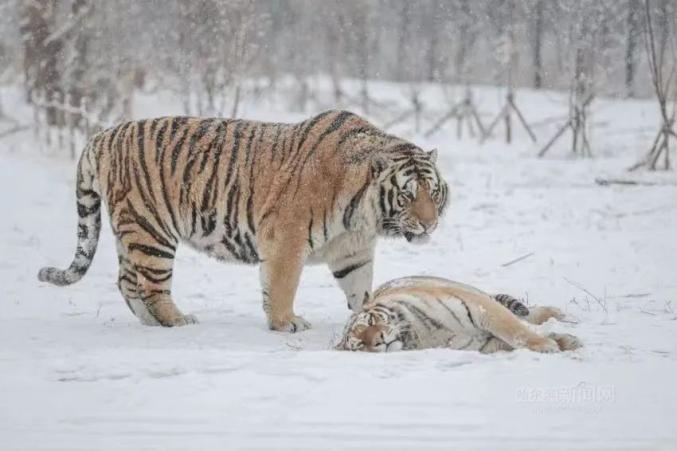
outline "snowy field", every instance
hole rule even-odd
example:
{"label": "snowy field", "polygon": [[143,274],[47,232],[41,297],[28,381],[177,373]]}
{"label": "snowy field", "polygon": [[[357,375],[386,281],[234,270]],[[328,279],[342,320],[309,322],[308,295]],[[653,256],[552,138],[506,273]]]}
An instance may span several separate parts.
{"label": "snowy field", "polygon": [[[83,449],[416,449],[563,449],[677,449],[677,178],[674,174],[624,173],[649,146],[658,119],[652,102],[598,100],[593,106],[593,160],[572,159],[567,151],[568,136],[543,159],[534,158],[538,149],[520,130],[510,147],[497,138],[480,147],[473,139],[456,140],[454,124],[428,139],[414,133],[410,121],[393,130],[425,148],[439,147],[439,163],[453,191],[450,211],[428,245],[415,247],[403,241],[380,241],[375,270],[375,284],[404,275],[433,274],[525,298],[530,304],[554,305],[566,311],[575,323],[546,323],[541,329],[574,333],[586,344],[580,351],[545,356],[526,351],[489,355],[440,349],[384,355],[343,353],[331,350],[349,314],[342,294],[325,266],[305,269],[295,309],[313,324],[313,329],[294,335],[270,332],[266,327],[260,301],[257,268],[222,264],[184,248],[179,251],[173,290],[180,308],[199,317],[200,325],[173,329],[144,327],[131,315],[116,288],[117,263],[110,228],[105,227],[92,268],[80,283],[62,289],[37,282],[36,273],[44,265],[67,266],[75,248],[74,166],[61,151],[41,149],[31,130],[0,139],[0,256],[0,449]],[[543,120],[566,113],[565,95],[524,91],[517,97],[543,143],[558,124]],[[244,105],[243,117],[292,121],[311,114],[286,113],[283,104]],[[180,113],[173,100],[140,96],[136,100],[138,117]],[[19,93],[5,88],[2,99],[7,112],[30,123],[30,113],[18,102]],[[639,178],[659,185],[602,187],[593,182],[597,176]],[[500,92],[487,88],[475,92],[482,112],[498,112]],[[396,89],[383,83],[374,93]],[[435,93],[423,97],[434,106]]]}

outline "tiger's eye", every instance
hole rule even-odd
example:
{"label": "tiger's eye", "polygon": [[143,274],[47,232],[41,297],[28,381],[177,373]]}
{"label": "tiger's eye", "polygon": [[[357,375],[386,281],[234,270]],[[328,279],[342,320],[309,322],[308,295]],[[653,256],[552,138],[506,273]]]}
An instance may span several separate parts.
{"label": "tiger's eye", "polygon": [[401,192],[398,196],[398,199],[400,203],[405,204],[410,202],[414,200],[414,198],[413,194],[407,191],[403,191],[405,192]]}

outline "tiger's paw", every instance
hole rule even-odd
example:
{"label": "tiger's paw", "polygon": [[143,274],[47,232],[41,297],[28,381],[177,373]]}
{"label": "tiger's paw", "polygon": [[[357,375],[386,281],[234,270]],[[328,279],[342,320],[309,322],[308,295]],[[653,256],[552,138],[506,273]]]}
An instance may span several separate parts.
{"label": "tiger's paw", "polygon": [[550,319],[553,318],[559,321],[563,321],[566,317],[564,313],[559,309],[555,307],[545,306],[536,306],[534,307],[529,307],[529,314],[526,318],[527,321],[532,324],[539,325],[544,323]]}
{"label": "tiger's paw", "polygon": [[274,320],[269,321],[269,326],[272,330],[293,333],[300,332],[311,328],[311,324],[302,317],[297,315],[293,315],[285,320]]}
{"label": "tiger's paw", "polygon": [[582,347],[583,345],[582,341],[577,337],[570,334],[565,334],[551,333],[547,336],[554,340],[557,344],[560,350],[563,351],[574,350]]}
{"label": "tiger's paw", "polygon": [[549,337],[539,337],[539,340],[533,340],[527,343],[527,348],[531,350],[536,352],[547,353],[555,353],[560,351],[560,348],[556,340]]}
{"label": "tiger's paw", "polygon": [[174,317],[169,320],[159,323],[163,326],[168,327],[179,327],[198,323],[196,316],[191,314],[183,315]]}

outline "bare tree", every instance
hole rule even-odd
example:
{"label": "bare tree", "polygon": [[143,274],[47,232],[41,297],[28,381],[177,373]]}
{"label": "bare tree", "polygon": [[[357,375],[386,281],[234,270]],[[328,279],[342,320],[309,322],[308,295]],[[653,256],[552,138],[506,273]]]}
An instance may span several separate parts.
{"label": "bare tree", "polygon": [[443,11],[439,0],[431,0],[426,18],[425,25],[428,31],[428,43],[426,51],[427,69],[426,79],[431,82],[435,81],[439,81],[440,77],[439,63],[440,41],[440,31]]}
{"label": "bare tree", "polygon": [[[60,88],[61,74],[58,64],[58,59],[63,46],[60,36],[54,31],[56,8],[56,0],[37,0],[23,4],[23,15],[21,25],[21,31],[24,48],[24,74],[27,98],[32,99],[34,95],[38,94],[51,101],[64,93]],[[49,125],[57,125],[60,117],[58,111],[51,106],[47,111],[47,121]]]}
{"label": "bare tree", "polygon": [[544,15],[544,0],[536,0],[534,7],[533,18],[532,49],[532,57],[534,66],[533,85],[535,88],[540,89],[543,85],[543,70],[542,51],[543,37]]}
{"label": "bare tree", "polygon": [[[660,129],[645,159],[629,169],[634,170],[644,166],[650,170],[657,170],[659,159],[663,158],[663,169],[670,169],[670,137],[677,137],[677,133],[673,129],[677,109],[673,106],[669,108],[669,99],[674,95],[675,73],[677,69],[677,48],[674,35],[675,25],[675,18],[668,15],[675,12],[669,10],[667,1],[661,0],[658,7],[658,11],[652,9],[650,0],[645,0],[644,5],[643,37],[653,86],[659,108],[661,119]],[[654,21],[659,18],[660,33],[656,32]]]}
{"label": "bare tree", "polygon": [[[572,10],[570,16],[569,40],[572,62],[572,68],[569,91],[569,114],[566,121],[538,153],[539,158],[544,156],[552,146],[567,130],[571,131],[571,150],[574,154],[586,157],[592,157],[592,151],[589,136],[589,122],[590,108],[596,93],[595,81],[597,68],[602,55],[599,50],[604,41],[605,34],[609,28],[607,21],[614,17],[611,13],[616,3],[603,1],[592,4],[590,8],[579,7]],[[565,9],[558,12],[563,15],[569,12]]]}
{"label": "bare tree", "polygon": [[515,82],[514,81],[519,56],[516,42],[515,17],[515,5],[514,0],[508,0],[505,4],[507,8],[506,14],[505,29],[501,37],[501,43],[499,50],[501,63],[504,67],[507,91],[506,94],[505,103],[498,114],[483,133],[482,140],[484,140],[491,136],[493,129],[503,120],[505,127],[505,139],[508,144],[512,142],[512,115],[515,114],[519,122],[526,131],[533,142],[537,141],[536,137],[521,111],[516,104],[514,89]]}
{"label": "bare tree", "polygon": [[641,31],[641,20],[640,22],[641,7],[640,0],[627,0],[627,4],[626,25],[627,29],[625,59],[625,92],[628,97],[635,97],[635,89],[634,85],[636,72],[636,53]]}
{"label": "bare tree", "polygon": [[242,84],[244,79],[258,55],[259,47],[255,35],[260,31],[268,17],[264,15],[256,14],[255,6],[252,0],[241,0],[237,2],[230,2],[227,18],[229,23],[230,35],[232,39],[229,54],[225,61],[233,75],[234,92],[231,113],[231,117],[236,117],[242,93]]}

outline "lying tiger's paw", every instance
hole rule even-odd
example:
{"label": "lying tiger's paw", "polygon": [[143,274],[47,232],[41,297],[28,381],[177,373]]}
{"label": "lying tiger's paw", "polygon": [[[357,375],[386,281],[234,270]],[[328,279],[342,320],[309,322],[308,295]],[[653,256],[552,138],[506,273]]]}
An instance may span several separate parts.
{"label": "lying tiger's paw", "polygon": [[559,309],[555,307],[545,306],[536,306],[534,307],[529,307],[529,315],[525,318],[528,322],[533,324],[538,325],[542,324],[552,318],[561,321],[565,319],[565,314]]}
{"label": "lying tiger's paw", "polygon": [[527,343],[527,348],[531,350],[536,352],[547,353],[555,353],[560,351],[558,344],[554,339],[547,337],[539,337],[539,340],[533,340]]}
{"label": "lying tiger's paw", "polygon": [[269,327],[273,330],[285,332],[294,333],[306,330],[310,328],[311,324],[302,317],[295,315],[286,320],[274,320],[274,319],[269,322]]}
{"label": "lying tiger's paw", "polygon": [[579,338],[575,336],[570,334],[566,334],[550,333],[548,337],[556,341],[560,350],[563,351],[574,350],[579,348],[583,346],[582,342]]}

